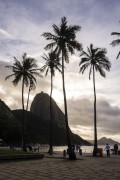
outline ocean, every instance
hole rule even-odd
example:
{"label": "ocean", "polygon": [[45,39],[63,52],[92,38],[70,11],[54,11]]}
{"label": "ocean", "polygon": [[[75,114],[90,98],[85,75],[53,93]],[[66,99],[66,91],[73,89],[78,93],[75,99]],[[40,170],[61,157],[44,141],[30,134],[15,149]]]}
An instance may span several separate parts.
{"label": "ocean", "polygon": [[[93,153],[93,150],[94,146],[81,146],[82,152],[85,153]],[[59,151],[67,150],[67,146],[53,146],[53,150],[56,151],[61,152]],[[98,148],[102,148],[103,150],[103,154],[106,154],[106,150],[103,149],[105,149],[105,145],[98,145]],[[110,149],[113,149],[114,147],[114,145],[110,145]],[[118,148],[120,149],[120,144]]]}

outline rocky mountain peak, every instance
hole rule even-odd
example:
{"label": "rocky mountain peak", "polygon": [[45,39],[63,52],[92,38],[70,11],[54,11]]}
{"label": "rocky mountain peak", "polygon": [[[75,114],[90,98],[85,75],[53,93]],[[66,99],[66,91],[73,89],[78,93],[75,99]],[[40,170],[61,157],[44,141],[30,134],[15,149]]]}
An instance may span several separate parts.
{"label": "rocky mountain peak", "polygon": [[[37,94],[36,95],[33,100],[33,101],[31,105],[30,112],[34,113],[36,115],[41,119],[48,122],[49,120],[50,122],[50,96],[42,91],[41,93]],[[65,118],[63,113],[56,103],[52,97],[52,111],[53,115],[52,113],[54,123],[57,123],[59,127],[61,127],[65,129]]]}

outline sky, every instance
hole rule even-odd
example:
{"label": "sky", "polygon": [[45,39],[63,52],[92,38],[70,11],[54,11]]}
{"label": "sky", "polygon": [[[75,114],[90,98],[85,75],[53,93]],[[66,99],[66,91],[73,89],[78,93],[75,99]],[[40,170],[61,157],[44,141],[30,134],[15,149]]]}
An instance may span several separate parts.
{"label": "sky", "polygon": [[[67,16],[68,25],[78,25],[82,28],[77,34],[76,38],[82,45],[85,52],[91,43],[96,47],[105,48],[107,49],[107,56],[112,65],[110,72],[106,72],[106,78],[101,77],[98,72],[96,75],[97,108],[97,127],[98,139],[104,137],[111,138],[119,142],[120,142],[120,78],[120,58],[116,61],[116,57],[120,49],[120,46],[113,47],[109,44],[118,37],[111,36],[111,32],[120,32],[120,0],[50,0],[0,0],[0,99],[4,101],[11,109],[22,109],[21,100],[21,83],[15,87],[12,83],[12,79],[5,81],[5,77],[12,73],[9,69],[5,68],[6,65],[11,65],[14,61],[13,55],[20,61],[23,54],[25,52],[31,57],[35,58],[39,67],[42,67],[45,63],[41,56],[45,53],[49,53],[43,49],[48,43],[42,35],[45,32],[53,32],[52,25],[55,24],[59,27],[62,16]],[[94,139],[94,117],[93,104],[94,100],[92,79],[89,80],[88,70],[83,74],[79,74],[80,53],[76,52],[69,59],[69,64],[65,64],[65,83],[67,99],[69,123],[71,130],[81,136],[83,139],[90,140]],[[62,79],[60,73],[57,71],[53,79],[53,98],[64,113],[64,108],[62,86]],[[43,92],[50,94],[50,73],[46,78],[43,73],[43,78],[37,77],[37,85],[35,90],[31,91],[30,100],[30,104],[37,93]],[[25,102],[27,99],[27,95],[28,89],[25,89]]]}

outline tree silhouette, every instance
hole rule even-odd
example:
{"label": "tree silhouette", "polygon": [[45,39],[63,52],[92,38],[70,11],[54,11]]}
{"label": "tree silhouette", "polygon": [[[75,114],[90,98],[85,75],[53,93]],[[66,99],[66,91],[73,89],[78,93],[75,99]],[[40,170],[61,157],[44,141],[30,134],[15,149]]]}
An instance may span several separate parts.
{"label": "tree silhouette", "polygon": [[[112,46],[116,46],[120,44],[120,39],[115,39],[117,40],[113,40],[111,44]],[[115,35],[120,36],[120,33],[116,32],[112,32],[111,35]],[[119,51],[117,56],[116,59],[118,59],[120,54],[120,51]]]}
{"label": "tree silhouette", "polygon": [[72,26],[68,26],[67,23],[66,17],[63,17],[61,20],[60,26],[59,27],[54,24],[52,25],[54,33],[46,32],[42,34],[46,39],[51,41],[51,43],[47,44],[45,48],[47,50],[55,48],[55,52],[56,52],[59,54],[61,54],[62,60],[62,77],[63,89],[64,103],[65,119],[66,129],[67,141],[69,153],[69,159],[76,159],[75,154],[72,149],[70,135],[68,123],[67,103],[66,96],[65,86],[64,71],[64,61],[68,63],[69,61],[69,53],[71,53],[71,55],[75,53],[75,49],[76,50],[80,51],[82,49],[82,45],[76,40],[76,33],[81,30],[80,26],[75,26],[77,25]]}
{"label": "tree silhouette", "polygon": [[33,83],[36,83],[36,78],[33,76],[40,76],[39,72],[37,72],[41,70],[39,69],[37,69],[37,65],[34,58],[29,58],[25,52],[22,57],[22,61],[21,62],[16,59],[16,57],[14,57],[14,61],[13,65],[7,66],[5,67],[8,68],[12,69],[13,73],[5,78],[5,80],[10,79],[8,78],[14,77],[14,80],[12,81],[13,85],[17,86],[16,85],[22,80],[22,103],[23,115],[22,128],[23,126],[22,135],[22,148],[24,152],[26,148],[25,147],[25,136],[24,138],[25,132],[25,115],[24,98],[24,86],[25,84],[27,88],[29,84],[32,80]]}
{"label": "tree silhouette", "polygon": [[79,64],[80,68],[80,73],[82,73],[82,75],[87,68],[91,69],[89,71],[89,80],[92,72],[93,78],[94,95],[94,145],[93,156],[96,156],[97,154],[97,148],[98,150],[97,141],[97,125],[96,108],[96,95],[95,78],[95,70],[97,73],[97,71],[99,72],[101,76],[105,77],[106,76],[105,73],[104,69],[108,71],[110,70],[111,64],[107,57],[106,58],[106,53],[107,53],[105,49],[97,48],[93,48],[93,46],[91,43],[90,48],[88,46],[87,51],[88,52],[83,51],[80,56],[82,56],[81,61]]}
{"label": "tree silhouette", "polygon": [[48,57],[45,53],[42,57],[46,62],[44,66],[41,69],[42,72],[46,71],[45,75],[46,77],[48,73],[50,70],[51,78],[51,85],[50,100],[50,143],[49,152],[48,150],[49,154],[51,154],[52,156],[53,152],[53,120],[52,113],[53,115],[52,106],[52,98],[53,82],[53,76],[55,76],[55,70],[59,70],[57,71],[61,72],[60,66],[61,67],[63,66],[60,64],[60,60],[59,55],[54,52],[56,51],[50,51],[52,52],[48,53]]}

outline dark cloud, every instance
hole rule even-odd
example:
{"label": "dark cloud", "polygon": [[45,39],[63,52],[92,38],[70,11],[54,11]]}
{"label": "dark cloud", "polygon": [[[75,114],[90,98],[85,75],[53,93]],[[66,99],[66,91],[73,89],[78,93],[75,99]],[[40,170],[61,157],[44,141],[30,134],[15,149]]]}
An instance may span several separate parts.
{"label": "dark cloud", "polygon": [[[120,135],[119,126],[120,128],[120,108],[116,106],[111,106],[107,100],[103,100],[99,99],[97,102],[97,124],[98,134],[111,135],[116,135],[116,136]],[[89,100],[89,98],[87,99],[80,99],[68,100],[68,106],[69,124],[72,128],[73,127],[77,125],[82,126],[85,128],[91,127],[91,129],[94,125],[94,116],[93,105],[93,101]]]}

